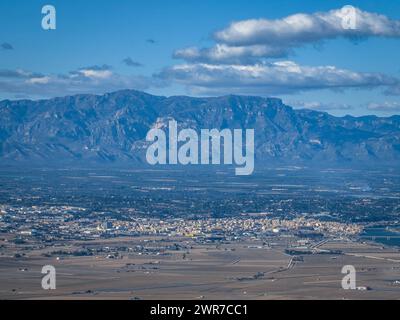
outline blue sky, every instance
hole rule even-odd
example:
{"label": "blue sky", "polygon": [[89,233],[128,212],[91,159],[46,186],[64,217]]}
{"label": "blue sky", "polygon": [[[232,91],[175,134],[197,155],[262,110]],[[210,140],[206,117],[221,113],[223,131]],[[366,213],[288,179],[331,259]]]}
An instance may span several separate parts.
{"label": "blue sky", "polygon": [[[400,40],[400,1],[299,1],[185,0],[107,1],[103,0],[71,1],[2,0],[0,6],[0,99],[41,98],[79,93],[100,93],[126,88],[137,89],[164,95],[203,95],[244,94],[280,97],[290,105],[324,110],[335,115],[362,115],[367,114],[388,115],[400,113],[400,66],[399,58]],[[345,5],[353,5],[358,11],[356,29],[344,32],[338,28],[337,12]],[[47,4],[55,5],[57,30],[43,30],[41,8]],[[286,27],[285,18],[300,13],[306,14],[289,19],[296,23]],[[227,56],[216,56],[213,48],[223,49]]]}

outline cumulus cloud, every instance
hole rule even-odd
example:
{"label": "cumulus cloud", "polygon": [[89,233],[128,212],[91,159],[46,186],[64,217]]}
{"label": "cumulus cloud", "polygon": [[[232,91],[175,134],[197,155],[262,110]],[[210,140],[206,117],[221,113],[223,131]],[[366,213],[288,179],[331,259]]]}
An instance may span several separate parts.
{"label": "cumulus cloud", "polygon": [[7,69],[0,69],[0,78],[11,79],[26,79],[43,77],[43,75],[39,73],[34,73],[30,72],[20,69],[13,70]]}
{"label": "cumulus cloud", "polygon": [[191,47],[175,51],[173,57],[192,62],[217,63],[236,63],[236,64],[256,62],[258,58],[269,57],[283,57],[287,52],[281,48],[262,45],[240,46],[233,47],[225,44],[218,44],[211,48],[204,48],[200,49],[195,47]]}
{"label": "cumulus cloud", "polygon": [[306,90],[321,89],[371,88],[383,86],[392,86],[398,83],[398,79],[379,73],[375,73],[357,72],[332,66],[301,66],[292,61],[278,61],[280,62],[261,63],[250,65],[233,65],[221,64],[219,65],[200,63],[176,65],[165,69],[157,76],[164,79],[172,80],[187,86],[194,92],[217,93],[231,93],[272,94],[293,93]]}
{"label": "cumulus cloud", "polygon": [[379,103],[373,102],[372,102],[367,105],[367,109],[373,111],[391,112],[394,111],[400,111],[400,102],[396,101],[387,101]]}
{"label": "cumulus cloud", "polygon": [[102,79],[106,79],[112,77],[113,73],[111,70],[111,66],[105,64],[103,65],[95,65],[87,67],[84,67],[74,71],[69,72],[69,77],[74,78],[81,78]]}
{"label": "cumulus cloud", "polygon": [[134,75],[123,75],[113,72],[110,66],[103,65],[101,66],[93,66],[80,68],[64,74],[43,74],[22,70],[0,70],[0,92],[8,96],[14,95],[14,97],[22,95],[33,98],[38,97],[50,97],[81,93],[101,93],[123,89],[133,89],[143,90],[147,89],[151,86],[160,86],[161,82],[147,77]]}
{"label": "cumulus cloud", "polygon": [[392,20],[383,15],[363,11],[357,8],[351,7],[354,10],[355,18],[354,28],[346,27],[345,22],[351,13],[348,5],[343,8],[326,12],[319,12],[311,14],[296,14],[278,20],[256,19],[246,20],[232,23],[229,27],[215,33],[215,38],[221,42],[236,46],[241,45],[270,44],[278,44],[288,46],[296,46],[303,43],[310,42],[339,37],[349,37],[353,36],[362,37],[378,36],[383,37],[400,37],[400,21],[396,20]]}
{"label": "cumulus cloud", "polygon": [[122,62],[126,65],[130,67],[139,67],[143,66],[142,64],[138,62],[133,60],[131,57],[128,57],[122,60]]}
{"label": "cumulus cloud", "polygon": [[[392,20],[383,15],[367,12],[350,6],[346,6],[340,9],[308,14],[296,14],[280,19],[273,20],[263,19],[253,19],[234,22],[224,29],[217,31],[213,36],[216,43],[213,47],[207,48],[188,47],[174,52],[174,58],[183,59],[186,63],[173,66],[161,72],[160,77],[176,81],[187,86],[192,92],[202,94],[237,93],[264,94],[278,94],[298,92],[306,90],[321,89],[371,88],[384,87],[386,94],[390,95],[400,94],[399,79],[379,73],[357,72],[332,66],[302,66],[290,61],[267,62],[269,58],[285,57],[292,53],[297,48],[307,44],[316,45],[327,39],[341,38],[356,39],[374,37],[387,37],[400,38],[400,20]],[[319,108],[339,108],[339,106],[318,105]]]}
{"label": "cumulus cloud", "polygon": [[[400,38],[400,21],[390,19],[383,15],[367,12],[350,6],[346,6],[340,9],[310,14],[296,14],[280,19],[273,20],[265,19],[253,19],[233,22],[226,28],[216,32],[213,37],[217,43],[213,48],[189,48],[176,51],[174,56],[189,61],[216,63],[247,63],[252,59],[284,57],[290,54],[294,48],[313,43],[318,43],[324,40],[342,37],[352,39],[356,39],[372,37],[387,37]],[[349,17],[353,19],[353,24],[349,27],[346,23]]]}
{"label": "cumulus cloud", "polygon": [[12,45],[9,43],[4,42],[4,44],[3,42],[0,46],[3,50],[12,50],[14,49]]}

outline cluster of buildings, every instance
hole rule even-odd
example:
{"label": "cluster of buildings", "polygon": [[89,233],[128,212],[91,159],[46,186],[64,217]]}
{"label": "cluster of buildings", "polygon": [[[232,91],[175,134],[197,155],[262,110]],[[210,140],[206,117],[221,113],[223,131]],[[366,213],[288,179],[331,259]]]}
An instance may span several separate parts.
{"label": "cluster of buildings", "polygon": [[0,234],[13,234],[16,239],[33,239],[45,241],[62,240],[91,240],[101,238],[128,236],[150,236],[187,237],[209,241],[226,240],[260,239],[277,235],[294,235],[302,238],[351,237],[361,233],[362,227],[358,224],[333,222],[301,217],[288,220],[272,218],[261,216],[237,216],[226,218],[208,218],[196,219],[172,218],[148,218],[135,215],[124,215],[123,220],[105,212],[93,212],[83,208],[67,206],[34,206],[30,207],[0,206]]}

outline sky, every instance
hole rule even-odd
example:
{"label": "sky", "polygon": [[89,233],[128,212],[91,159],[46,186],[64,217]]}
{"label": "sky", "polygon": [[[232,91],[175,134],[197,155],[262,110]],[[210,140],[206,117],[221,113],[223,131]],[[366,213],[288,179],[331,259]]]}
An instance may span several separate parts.
{"label": "sky", "polygon": [[[340,116],[348,114],[357,116],[371,114],[386,116],[400,113],[400,1],[338,1],[282,0],[278,1],[252,0],[108,0],[65,1],[1,0],[0,5],[0,99],[38,99],[82,93],[100,94],[121,89],[136,89],[160,95],[214,96],[236,94],[278,97],[295,108],[307,108],[324,111]],[[46,30],[42,28],[42,8],[50,4],[56,9],[56,29]]]}

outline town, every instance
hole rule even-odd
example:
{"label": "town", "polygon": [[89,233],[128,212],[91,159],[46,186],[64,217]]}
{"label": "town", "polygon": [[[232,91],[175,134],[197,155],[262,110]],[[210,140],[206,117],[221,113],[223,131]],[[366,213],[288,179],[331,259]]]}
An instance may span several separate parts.
{"label": "town", "polygon": [[[115,218],[105,218],[103,212],[89,214],[85,217],[86,209],[77,207],[64,206],[56,207],[16,207],[2,205],[0,209],[0,234],[12,234],[14,243],[21,244],[29,242],[44,244],[52,244],[52,242],[74,240],[90,240],[120,237],[155,236],[172,237],[186,237],[195,239],[199,242],[241,241],[245,239],[256,240],[262,240],[279,235],[289,237],[290,235],[305,239],[322,239],[326,237],[354,237],[361,233],[362,229],[361,225],[311,219],[299,218],[289,220],[270,218],[262,214],[256,215],[245,215],[229,218],[210,218],[196,219],[172,218],[149,218],[132,216],[119,220]],[[303,240],[298,243],[308,243]]]}

